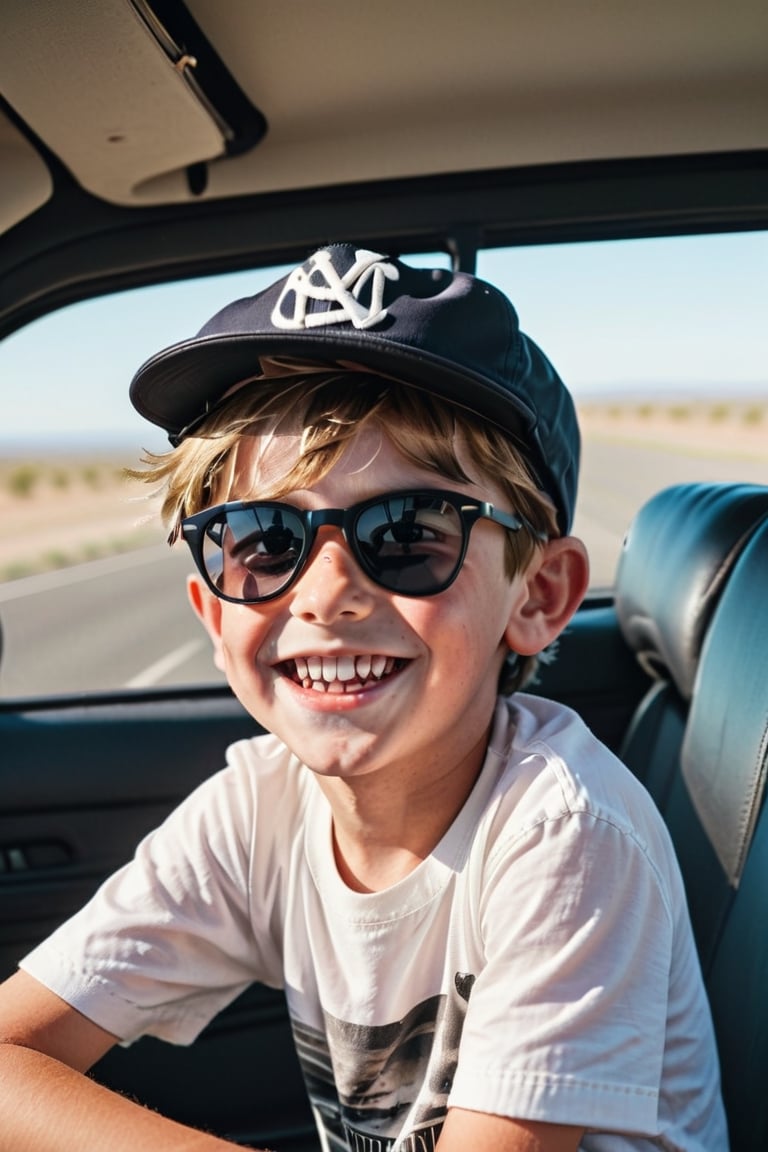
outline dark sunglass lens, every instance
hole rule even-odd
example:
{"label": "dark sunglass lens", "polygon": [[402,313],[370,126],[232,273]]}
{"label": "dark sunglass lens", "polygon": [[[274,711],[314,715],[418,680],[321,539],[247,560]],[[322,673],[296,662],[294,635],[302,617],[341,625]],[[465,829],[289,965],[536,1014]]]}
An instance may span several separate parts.
{"label": "dark sunglass lens", "polygon": [[204,557],[207,572],[213,582],[225,596],[246,602],[255,602],[278,593],[290,580],[302,554],[304,532],[301,520],[287,509],[266,505],[230,510],[209,526],[205,534]]}
{"label": "dark sunglass lens", "polygon": [[392,497],[366,508],[357,519],[355,531],[356,541],[364,568],[377,583],[390,590],[412,595],[429,594],[439,591],[452,579],[462,554],[464,529],[461,518],[456,508],[436,494],[423,493]]}

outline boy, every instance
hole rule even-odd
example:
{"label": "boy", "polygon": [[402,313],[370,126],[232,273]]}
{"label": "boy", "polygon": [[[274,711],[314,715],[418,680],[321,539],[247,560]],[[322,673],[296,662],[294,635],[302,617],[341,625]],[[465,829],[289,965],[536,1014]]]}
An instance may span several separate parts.
{"label": "boy", "polygon": [[338,244],[319,252],[271,289],[222,310],[195,339],[154,356],[135,377],[131,395],[140,412],[169,431],[175,452],[151,459],[150,478],[166,482],[164,515],[190,546],[198,571],[189,581],[189,597],[236,695],[271,735],[233,746],[227,768],[195,792],[83,911],[31,954],[0,993],[5,1083],[0,1148],[217,1149],[231,1145],[172,1124],[92,1085],[79,1075],[115,1042],[147,1034],[189,1043],[211,1017],[254,979],[284,988],[324,1149],[399,1151],[725,1149],[713,1035],[673,850],[644,791],[568,709],[521,693],[496,699],[500,678],[514,691],[571,618],[587,587],[585,548],[569,534],[576,490],[578,433],[571,399],[541,351],[519,332],[513,308],[498,291],[467,275],[415,269],[376,253]]}

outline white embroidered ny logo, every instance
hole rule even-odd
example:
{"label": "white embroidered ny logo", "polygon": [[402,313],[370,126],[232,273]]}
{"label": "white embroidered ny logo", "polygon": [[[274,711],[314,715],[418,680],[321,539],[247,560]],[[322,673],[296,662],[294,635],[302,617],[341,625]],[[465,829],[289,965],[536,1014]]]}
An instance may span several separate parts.
{"label": "white embroidered ny logo", "polygon": [[[398,269],[379,254],[365,250],[356,250],[354,264],[341,276],[334,267],[331,253],[328,249],[317,252],[305,266],[297,268],[289,275],[271,316],[272,324],[286,331],[331,325],[348,321],[357,329],[364,329],[374,326],[386,317],[388,311],[382,307],[385,281],[399,279]],[[335,301],[338,306],[322,312],[307,312],[307,302],[312,301]],[[282,306],[287,296],[294,293],[293,315],[283,314]],[[366,308],[358,299],[370,280],[370,306]]]}

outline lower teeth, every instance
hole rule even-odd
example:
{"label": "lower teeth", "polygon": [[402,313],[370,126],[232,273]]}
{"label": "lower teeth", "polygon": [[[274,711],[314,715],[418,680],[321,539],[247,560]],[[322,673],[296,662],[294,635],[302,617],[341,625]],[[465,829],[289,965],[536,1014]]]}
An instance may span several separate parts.
{"label": "lower teeth", "polygon": [[329,683],[321,680],[317,682],[307,678],[301,682],[303,688],[325,693],[329,692],[333,694],[343,694],[360,690],[365,685],[360,681],[350,681],[346,682],[336,681]]}
{"label": "lower teeth", "polygon": [[385,666],[380,676],[372,675],[365,678],[345,681],[337,679],[331,682],[320,679],[313,679],[307,676],[298,681],[304,689],[325,693],[339,694],[352,693],[362,690],[369,684],[377,684],[387,677],[399,666],[393,658],[388,658]]}

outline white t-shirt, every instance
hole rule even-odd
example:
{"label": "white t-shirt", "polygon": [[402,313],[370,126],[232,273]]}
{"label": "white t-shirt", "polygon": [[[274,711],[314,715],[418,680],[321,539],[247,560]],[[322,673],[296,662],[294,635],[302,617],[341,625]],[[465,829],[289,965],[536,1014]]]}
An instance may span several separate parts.
{"label": "white t-shirt", "polygon": [[728,1148],[713,1032],[674,852],[662,821],[647,793],[571,711],[546,700],[519,694],[498,703],[485,763],[472,793],[431,856],[399,883],[374,895],[352,892],[340,880],[333,857],[331,811],[313,776],[274,736],[233,744],[226,769],[206,782],[139,846],[135,859],[106,883],[90,903],[24,960],[21,966],[105,1029],[129,1041],[145,1034],[190,1043],[211,1018],[254,980],[285,989],[298,1049],[325,1149],[347,1147],[356,1152],[406,1152],[433,1148],[447,1106],[586,1127],[581,1149],[597,1152],[660,1149],[709,1152]]}

